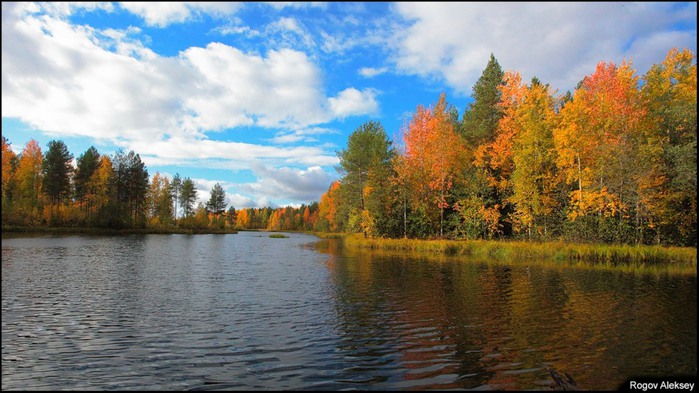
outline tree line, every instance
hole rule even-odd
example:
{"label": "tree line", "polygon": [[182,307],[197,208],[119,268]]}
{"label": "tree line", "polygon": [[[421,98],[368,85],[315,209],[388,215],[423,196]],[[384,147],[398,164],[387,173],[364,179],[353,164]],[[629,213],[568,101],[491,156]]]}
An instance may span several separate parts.
{"label": "tree line", "polygon": [[594,73],[583,78],[572,93],[558,94],[536,77],[526,84],[517,71],[503,72],[493,54],[473,89],[473,101],[460,115],[442,93],[435,105],[417,107],[410,121],[401,128],[402,139],[395,147],[380,123],[368,120],[350,135],[345,149],[338,152],[340,177],[319,200],[318,226],[329,231],[362,232],[368,237],[559,240],[587,242],[697,246],[696,190],[697,186],[697,86],[696,55],[688,50],[671,49],[663,63],[655,64],[640,78],[629,63],[599,62]]}
{"label": "tree line", "polygon": [[13,152],[9,141],[2,137],[2,225],[44,226],[78,226],[120,228],[163,228],[309,230],[329,232],[362,232],[369,237],[560,240],[611,243],[681,245],[697,246],[696,179],[696,55],[689,50],[671,49],[663,62],[655,65],[640,78],[629,64],[599,63],[594,73],[583,78],[573,92],[558,95],[536,77],[525,84],[517,71],[503,72],[493,54],[473,89],[473,101],[461,114],[441,95],[435,105],[417,107],[410,121],[401,128],[402,140],[395,146],[379,122],[367,121],[349,136],[346,149],[338,151],[340,180],[333,182],[318,202],[298,207],[226,209],[225,191],[216,183],[208,203],[195,206],[197,190],[192,179],[155,174],[151,179],[138,153],[118,151],[111,156],[102,155],[92,146],[75,160],[61,140],[50,140],[45,156],[35,140],[30,140],[18,156]]}
{"label": "tree line", "polygon": [[14,154],[10,143],[3,135],[2,143],[2,225],[27,226],[86,227],[124,229],[133,228],[170,229],[177,228],[207,230],[257,229],[280,230],[314,230],[317,216],[318,202],[297,207],[235,209],[232,205],[227,208],[226,193],[219,183],[215,184],[206,203],[196,203],[198,191],[193,180],[176,174],[171,178],[157,172],[151,178],[139,155],[132,151],[126,153],[120,150],[111,156],[100,154],[93,145],[76,159],[62,140],[50,140],[45,155],[35,139],[27,142],[20,154]]}

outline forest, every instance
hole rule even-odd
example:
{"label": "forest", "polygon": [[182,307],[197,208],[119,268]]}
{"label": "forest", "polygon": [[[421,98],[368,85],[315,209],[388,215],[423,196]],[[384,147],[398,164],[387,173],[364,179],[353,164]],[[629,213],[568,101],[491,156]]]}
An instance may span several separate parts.
{"label": "forest", "polygon": [[177,174],[171,179],[157,172],[151,178],[138,153],[118,151],[113,156],[101,155],[93,145],[75,160],[62,140],[49,141],[45,155],[35,139],[29,140],[19,155],[14,154],[9,143],[3,135],[2,142],[2,226],[35,227],[77,227],[121,229],[140,228],[163,230],[178,228],[204,230],[266,229],[273,230],[313,230],[312,223],[317,211],[317,203],[296,208],[253,208],[237,210],[232,206],[226,209],[226,193],[218,183],[213,186],[208,203],[195,205],[198,191],[194,182]]}
{"label": "forest", "polygon": [[338,151],[340,177],[315,203],[298,207],[226,209],[225,192],[217,183],[207,204],[194,205],[197,193],[193,180],[176,175],[171,179],[157,172],[151,177],[137,153],[119,151],[111,156],[101,155],[93,146],[75,159],[61,140],[49,141],[45,155],[36,140],[30,140],[19,154],[14,154],[9,141],[2,137],[2,225],[63,227],[309,230],[324,232],[352,232],[375,238],[563,240],[568,242],[697,246],[696,184],[697,180],[697,86],[696,55],[688,50],[671,49],[665,59],[640,78],[629,63],[599,62],[593,74],[584,77],[573,91],[559,94],[535,77],[527,84],[517,71],[503,71],[493,54],[472,90],[473,102],[461,113],[441,94],[437,102],[427,106],[419,105],[400,131],[401,141],[391,141],[380,122],[366,121],[350,134],[345,149]]}
{"label": "forest", "polygon": [[627,61],[620,64],[599,62],[594,73],[583,78],[572,92],[559,95],[535,76],[527,85],[516,71],[503,72],[493,54],[473,89],[473,101],[461,115],[442,94],[433,106],[417,106],[410,121],[401,128],[402,140],[395,147],[380,123],[368,122],[357,128],[349,137],[346,149],[338,152],[341,179],[331,185],[319,202],[318,218],[328,231],[362,232],[366,237],[476,239],[504,239],[598,243],[697,246],[697,84],[696,55],[688,50],[671,49],[663,63],[653,65],[641,78]]}

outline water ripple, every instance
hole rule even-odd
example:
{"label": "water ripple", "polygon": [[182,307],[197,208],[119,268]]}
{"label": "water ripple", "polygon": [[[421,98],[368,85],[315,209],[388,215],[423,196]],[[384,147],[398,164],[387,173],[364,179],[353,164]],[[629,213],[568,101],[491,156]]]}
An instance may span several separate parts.
{"label": "water ripple", "polygon": [[308,235],[292,234],[283,245],[252,233],[210,236],[160,235],[109,237],[82,236],[3,240],[2,331],[2,389],[99,390],[504,390],[546,389],[551,380],[542,364],[562,368],[588,389],[614,389],[628,375],[673,372],[696,373],[696,279],[645,276],[539,267],[529,269],[493,264],[432,262],[368,254],[317,253]]}

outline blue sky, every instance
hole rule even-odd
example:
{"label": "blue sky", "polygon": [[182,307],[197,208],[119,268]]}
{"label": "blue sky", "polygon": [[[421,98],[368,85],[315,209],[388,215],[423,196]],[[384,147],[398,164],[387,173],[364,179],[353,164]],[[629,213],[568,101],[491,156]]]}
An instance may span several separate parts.
{"label": "blue sky", "polygon": [[297,205],[316,201],[338,175],[336,152],[345,148],[348,136],[368,119],[380,122],[390,137],[399,143],[401,131],[418,105],[432,106],[443,91],[461,114],[492,52],[504,70],[520,71],[525,81],[535,76],[561,93],[571,89],[601,61],[619,63],[628,59],[641,76],[651,65],[663,61],[671,47],[687,48],[696,53],[696,3],[615,3],[607,2],[563,3],[377,3],[259,3],[144,3],[2,3],[2,133],[18,153],[32,137],[45,149],[51,139],[62,139],[76,158],[91,146],[109,156],[119,149],[138,152],[151,174],[180,175],[194,180],[203,203],[216,182],[224,186],[229,206],[244,207]]}

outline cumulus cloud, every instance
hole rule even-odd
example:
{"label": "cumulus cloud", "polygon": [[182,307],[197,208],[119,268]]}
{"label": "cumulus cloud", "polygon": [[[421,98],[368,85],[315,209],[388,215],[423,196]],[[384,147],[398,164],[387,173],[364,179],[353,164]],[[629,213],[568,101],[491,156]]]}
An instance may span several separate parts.
{"label": "cumulus cloud", "polygon": [[535,76],[561,90],[572,90],[577,82],[592,72],[599,61],[612,61],[619,64],[625,57],[642,75],[654,63],[664,58],[671,47],[687,47],[696,52],[696,30],[668,34],[674,25],[696,19],[696,4],[640,3],[424,3],[401,2],[394,4],[394,11],[409,24],[406,28],[395,31],[392,41],[395,65],[402,72],[443,81],[459,92],[469,94],[493,53],[502,67],[518,71],[527,79]]}
{"label": "cumulus cloud", "polygon": [[322,85],[318,69],[307,57],[304,53],[288,49],[270,50],[265,57],[245,53],[236,48],[219,43],[209,43],[206,48],[192,47],[183,52],[182,58],[192,65],[207,83],[196,90],[190,97],[184,98],[186,106],[196,114],[185,119],[185,125],[199,129],[216,129],[254,124],[265,127],[283,126],[287,127],[312,124],[327,121],[328,117],[323,108],[324,98],[321,92]]}
{"label": "cumulus cloud", "polygon": [[279,206],[270,200],[266,197],[262,197],[255,199],[249,197],[238,193],[236,193],[226,197],[229,202],[228,208],[232,206],[237,209],[250,208],[257,208],[270,207],[275,208]]}
{"label": "cumulus cloud", "polygon": [[271,50],[262,55],[248,53],[221,43],[211,43],[205,47],[190,47],[174,57],[161,56],[144,46],[138,38],[139,30],[134,28],[123,30],[100,30],[85,26],[72,25],[64,19],[50,15],[35,15],[36,7],[22,4],[2,4],[2,116],[19,119],[37,129],[60,136],[83,136],[110,140],[123,148],[137,151],[157,163],[176,159],[213,158],[237,160],[270,158],[287,165],[334,165],[337,157],[325,153],[321,147],[278,147],[208,139],[208,133],[229,128],[255,126],[277,130],[278,142],[295,137],[310,139],[316,126],[337,118],[374,112],[378,105],[373,90],[346,89],[334,97],[326,97],[319,69],[304,53],[290,49]]}
{"label": "cumulus cloud", "polygon": [[272,168],[261,164],[257,164],[252,167],[254,175],[258,178],[258,182],[245,184],[238,187],[241,191],[249,194],[259,196],[269,196],[274,199],[286,199],[300,203],[309,203],[313,201],[317,201],[323,193],[327,190],[333,179],[328,173],[318,166],[312,166],[305,169],[299,169],[286,167],[276,168]]}
{"label": "cumulus cloud", "polygon": [[339,118],[343,118],[348,116],[366,114],[374,114],[378,112],[379,103],[376,99],[377,91],[371,88],[360,91],[354,88],[349,88],[340,92],[337,97],[332,97],[328,99],[329,104],[333,114]]}
{"label": "cumulus cloud", "polygon": [[[2,64],[2,116],[16,117],[39,129],[66,135],[95,136],[105,138],[139,138],[146,134],[157,137],[165,130],[176,126],[173,116],[163,116],[181,110],[177,85],[180,80],[167,79],[179,77],[185,80],[197,76],[177,65],[177,59],[159,57],[147,49],[126,40],[114,45],[116,52],[104,49],[109,38],[120,36],[112,31],[102,36],[89,27],[73,26],[62,20],[50,17],[37,18],[17,15],[11,18],[3,5]],[[172,76],[172,70],[181,72]],[[120,37],[129,35],[124,32]]]}

